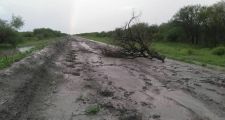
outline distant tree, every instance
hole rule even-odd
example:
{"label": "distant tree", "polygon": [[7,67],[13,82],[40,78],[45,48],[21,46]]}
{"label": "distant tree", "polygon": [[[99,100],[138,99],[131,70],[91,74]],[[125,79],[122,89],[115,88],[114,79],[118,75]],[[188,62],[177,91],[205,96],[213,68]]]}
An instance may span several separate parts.
{"label": "distant tree", "polygon": [[174,42],[187,42],[186,36],[187,36],[185,32],[183,27],[180,25],[176,24],[172,21],[169,21],[171,22],[161,24],[158,29],[160,30],[158,32],[155,39],[160,40]]}
{"label": "distant tree", "polygon": [[[195,44],[207,46],[217,46],[220,44],[225,44],[225,1],[223,0],[211,6],[203,6],[197,5],[187,6],[183,8],[180,9],[177,14],[173,17],[172,22],[176,24],[176,26],[182,27],[186,35],[185,39],[187,39],[190,43]],[[175,39],[177,34],[172,34],[172,39]],[[171,33],[172,27],[171,29],[167,31]],[[178,30],[176,33],[179,32]]]}
{"label": "distant tree", "polygon": [[22,17],[18,16],[14,16],[13,14],[12,19],[10,25],[16,29],[20,29],[24,24],[23,19],[22,21]]}
{"label": "distant tree", "polygon": [[24,23],[23,22],[21,17],[19,17],[13,16],[11,21],[10,22],[9,24],[8,21],[7,21],[0,19],[0,44],[4,43],[5,44],[11,44],[12,46],[16,46],[16,45],[19,41],[20,40],[20,36],[17,30],[17,29],[21,28]]}
{"label": "distant tree", "polygon": [[222,2],[219,2],[210,7],[208,7],[207,11],[206,15],[207,13],[205,25],[208,28],[205,35],[209,37],[214,45],[215,46],[219,43],[225,43],[225,3],[224,1],[220,1]]}
{"label": "distant tree", "polygon": [[173,18],[173,21],[176,23],[181,25],[187,34],[187,38],[190,39],[191,43],[194,44],[198,44],[199,40],[200,28],[201,22],[199,18],[201,17],[199,16],[202,8],[200,5],[195,5],[193,6],[187,6],[181,9],[180,10]]}
{"label": "distant tree", "polygon": [[55,37],[59,37],[67,35],[66,34],[59,32],[61,31],[56,31],[49,28],[37,28],[39,29],[34,29],[33,31],[33,35],[39,39],[50,38]]}

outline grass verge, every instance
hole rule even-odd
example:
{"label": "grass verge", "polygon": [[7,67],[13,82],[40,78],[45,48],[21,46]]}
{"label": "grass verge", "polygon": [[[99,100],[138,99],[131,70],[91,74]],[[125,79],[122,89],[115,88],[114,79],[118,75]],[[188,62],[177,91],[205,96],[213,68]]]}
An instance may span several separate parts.
{"label": "grass verge", "polygon": [[[193,46],[188,44],[181,43],[163,42],[154,42],[153,44],[153,48],[162,54],[168,57],[168,58],[177,60],[189,63],[196,64],[203,66],[206,66],[214,68],[217,66],[222,67],[223,70],[225,66],[225,55],[220,56],[212,54],[212,50],[214,49],[208,48],[202,48],[197,46]],[[83,37],[97,41],[106,43],[111,44],[113,44],[113,39],[108,37],[99,37],[91,35],[87,35],[85,36],[81,36]]]}
{"label": "grass verge", "polygon": [[[10,66],[15,62],[17,62],[31,54],[32,52],[42,49],[49,44],[52,43],[58,39],[59,38],[54,38],[50,39],[38,40],[33,41],[35,40],[26,41],[22,43],[18,44],[17,48],[18,47],[19,48],[23,47],[27,47],[32,46],[33,48],[28,51],[22,53],[18,51],[13,54],[2,56],[0,56],[0,70],[6,68]],[[0,45],[0,49],[1,51],[8,50],[12,50],[17,51],[15,50],[16,48],[5,46],[7,45],[2,45],[1,47]]]}
{"label": "grass verge", "polygon": [[201,48],[196,46],[192,46],[187,44],[179,43],[178,43],[160,42],[155,42],[152,47],[161,53],[165,55],[169,58],[173,59],[190,63],[202,65],[202,66],[213,65],[224,67],[225,67],[225,55],[221,56],[216,55],[212,54],[212,49],[208,48]]}
{"label": "grass verge", "polygon": [[86,36],[82,35],[81,37],[82,37],[93,40],[100,42],[106,43],[109,44],[113,44],[113,39],[109,37],[99,37],[92,35],[84,35]]}

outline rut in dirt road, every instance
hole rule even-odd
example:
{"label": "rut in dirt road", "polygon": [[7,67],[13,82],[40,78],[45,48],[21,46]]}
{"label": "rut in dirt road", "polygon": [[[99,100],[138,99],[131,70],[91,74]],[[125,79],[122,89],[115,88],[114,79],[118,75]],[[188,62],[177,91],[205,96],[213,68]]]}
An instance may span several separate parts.
{"label": "rut in dirt road", "polygon": [[[40,100],[41,100],[43,94],[50,92],[49,90],[53,88],[51,84],[54,80],[55,79],[60,77],[60,75],[54,73],[56,68],[52,62],[62,51],[62,48],[64,48],[66,43],[66,41],[60,41],[52,45],[33,55],[18,63],[16,63],[10,68],[4,71],[0,71],[0,80],[1,85],[0,92],[1,97],[0,100],[1,101],[0,108],[0,119],[3,120],[21,120],[28,119],[29,107],[35,104],[35,101]],[[54,71],[51,70],[54,69]]]}
{"label": "rut in dirt road", "polygon": [[[29,80],[34,80],[33,77],[37,75],[41,81],[37,82],[41,84],[27,84],[33,86],[40,86],[32,90],[32,100],[27,105],[21,105],[24,110],[20,116],[20,120],[35,120],[39,119],[44,120],[224,120],[225,118],[225,77],[224,72],[214,71],[201,67],[171,60],[167,60],[163,65],[160,61],[151,60],[144,58],[129,59],[105,57],[101,52],[100,48],[109,47],[116,48],[101,43],[97,43],[80,37],[71,37],[63,48],[61,48],[62,54],[59,54],[51,60],[51,65],[44,64],[35,68],[45,72],[44,76],[35,73],[28,76]],[[15,119],[9,116],[21,111],[16,109],[8,109],[7,113],[11,113],[4,120]],[[0,89],[1,96],[8,90]],[[20,78],[26,78],[26,74],[20,74]],[[30,94],[24,94],[24,98],[30,96]],[[13,105],[12,102],[8,102],[8,106]],[[9,87],[13,86],[13,83],[8,85]],[[1,112],[0,116],[6,115]],[[5,106],[4,102],[0,107]],[[6,100],[11,98],[4,97]]]}

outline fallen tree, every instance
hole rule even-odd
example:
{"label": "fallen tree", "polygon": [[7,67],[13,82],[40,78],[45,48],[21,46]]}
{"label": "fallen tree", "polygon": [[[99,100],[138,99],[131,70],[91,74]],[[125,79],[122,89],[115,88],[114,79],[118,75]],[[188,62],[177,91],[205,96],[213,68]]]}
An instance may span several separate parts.
{"label": "fallen tree", "polygon": [[[117,28],[114,32],[114,43],[122,48],[119,53],[123,55],[121,56],[132,56],[133,58],[138,57],[144,57],[152,59],[155,58],[161,60],[163,63],[165,60],[165,56],[161,55],[152,48],[152,44],[154,36],[157,31],[157,26],[150,26],[146,23],[143,23],[137,22],[140,15],[135,16],[134,12],[131,18],[127,24],[122,28]],[[105,54],[107,50],[104,50],[104,52]]]}

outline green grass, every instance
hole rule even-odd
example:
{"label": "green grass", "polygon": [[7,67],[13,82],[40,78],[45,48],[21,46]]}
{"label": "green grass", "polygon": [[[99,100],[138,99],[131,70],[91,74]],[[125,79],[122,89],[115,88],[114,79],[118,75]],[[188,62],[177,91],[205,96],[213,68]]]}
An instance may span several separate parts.
{"label": "green grass", "polygon": [[[220,56],[214,55],[212,53],[212,49],[208,48],[202,48],[197,46],[193,46],[188,44],[180,43],[162,42],[154,42],[152,47],[159,52],[169,58],[194,64],[196,64],[204,66],[210,65],[214,65],[222,67],[225,67],[225,55]],[[113,44],[112,39],[112,38],[91,36],[90,35],[88,36],[83,36],[83,37],[97,41],[106,43],[111,44]]]}
{"label": "green grass", "polygon": [[113,44],[113,39],[109,37],[98,37],[94,35],[84,35],[86,36],[81,36],[85,38],[86,38],[100,42],[106,43],[109,44]]}
{"label": "green grass", "polygon": [[[27,40],[17,45],[18,48],[22,47],[26,47],[27,45],[27,47],[31,46],[34,47],[30,50],[24,53],[16,52],[16,53],[12,55],[3,56],[1,57],[0,55],[0,70],[6,68],[10,66],[15,62],[17,62],[31,54],[33,52],[37,50],[39,50],[43,48],[49,44],[57,40],[57,38],[52,38],[52,39],[36,40]],[[0,45],[0,51],[7,50],[14,50],[16,49],[12,47],[7,45]]]}
{"label": "green grass", "polygon": [[212,53],[212,49],[208,48],[202,48],[181,43],[177,43],[161,42],[156,42],[153,44],[153,48],[162,54],[166,55],[169,58],[178,60],[190,63],[199,64],[204,66],[207,64],[214,65],[218,66],[225,67],[225,55],[221,56],[213,55]]}
{"label": "green grass", "polygon": [[99,105],[91,105],[93,106],[89,106],[85,111],[86,114],[89,115],[96,115],[99,111],[100,113],[100,109],[101,109]]}
{"label": "green grass", "polygon": [[3,69],[9,67],[12,63],[20,61],[22,59],[31,53],[33,51],[27,51],[29,52],[21,53],[17,53],[13,55],[2,57],[0,57],[0,69]]}

